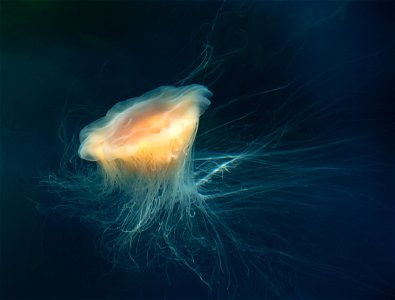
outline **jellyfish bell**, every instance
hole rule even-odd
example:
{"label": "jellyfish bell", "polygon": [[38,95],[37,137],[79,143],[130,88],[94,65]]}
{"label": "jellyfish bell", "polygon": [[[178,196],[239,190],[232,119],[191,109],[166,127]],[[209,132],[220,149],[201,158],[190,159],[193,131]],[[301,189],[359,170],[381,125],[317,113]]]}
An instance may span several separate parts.
{"label": "jellyfish bell", "polygon": [[123,185],[130,177],[141,176],[151,178],[180,176],[188,165],[188,160],[195,137],[200,117],[210,104],[209,98],[212,94],[206,87],[199,85],[190,85],[178,88],[167,86],[160,87],[139,97],[121,102],[110,109],[105,117],[94,122],[83,129],[80,134],[79,156],[83,159],[91,161],[96,161],[103,170],[109,183],[118,186]]}

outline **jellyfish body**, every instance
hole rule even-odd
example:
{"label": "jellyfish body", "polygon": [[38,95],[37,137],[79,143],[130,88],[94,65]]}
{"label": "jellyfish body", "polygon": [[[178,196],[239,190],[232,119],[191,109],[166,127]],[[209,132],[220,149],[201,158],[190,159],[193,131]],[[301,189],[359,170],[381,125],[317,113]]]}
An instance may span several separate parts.
{"label": "jellyfish body", "polygon": [[200,117],[210,105],[211,92],[204,86],[195,84],[181,87],[164,86],[135,98],[121,102],[112,107],[104,117],[88,125],[80,131],[79,158],[73,160],[67,152],[65,161],[74,163],[62,166],[62,176],[50,176],[47,182],[63,200],[60,207],[68,209],[72,215],[78,214],[83,220],[97,228],[103,253],[116,267],[133,271],[170,262],[182,265],[196,274],[202,282],[211,288],[225,285],[229,293],[231,283],[238,280],[235,270],[249,274],[254,270],[272,286],[274,262],[287,263],[295,259],[283,249],[284,240],[274,227],[259,223],[267,217],[283,219],[284,211],[292,207],[305,207],[314,202],[314,197],[310,197],[302,190],[306,185],[310,194],[313,184],[326,178],[334,168],[327,168],[314,160],[314,153],[319,150],[327,151],[333,143],[324,146],[294,147],[282,141],[285,131],[297,126],[298,119],[287,120],[284,126],[280,124],[260,139],[249,142],[231,134],[229,122],[204,131],[199,137],[200,148],[193,152]]}
{"label": "jellyfish body", "polygon": [[159,88],[136,99],[132,99],[119,103],[112,108],[103,119],[94,122],[83,129],[80,135],[81,144],[79,150],[79,154],[82,159],[96,161],[103,169],[111,183],[121,183],[124,177],[130,175],[161,176],[180,175],[187,163],[198,125],[199,116],[206,110],[210,103],[207,97],[211,95],[207,88],[199,85],[193,85],[180,88],[168,87]]}
{"label": "jellyfish body", "polygon": [[142,255],[146,264],[150,264],[150,259],[159,255],[168,259],[182,263],[195,272],[204,281],[200,269],[197,264],[198,256],[203,253],[222,251],[221,239],[217,231],[218,223],[214,219],[218,217],[208,207],[204,196],[200,194],[194,176],[192,150],[200,117],[209,105],[211,93],[206,87],[199,85],[191,85],[177,88],[168,86],[162,87],[138,97],[117,104],[109,110],[105,117],[86,126],[80,133],[80,146],[78,152],[80,158],[97,163],[96,170],[89,173],[87,182],[83,186],[91,184],[82,202],[84,206],[91,209],[87,218],[103,229],[103,239],[109,255],[117,265],[128,266],[132,263],[140,268]]}

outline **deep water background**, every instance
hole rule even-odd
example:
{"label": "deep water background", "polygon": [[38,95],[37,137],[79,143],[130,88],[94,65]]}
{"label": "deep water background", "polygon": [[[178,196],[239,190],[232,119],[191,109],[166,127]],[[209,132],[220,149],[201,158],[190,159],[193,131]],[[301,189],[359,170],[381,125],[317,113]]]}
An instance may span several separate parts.
{"label": "deep water background", "polygon": [[[289,135],[295,145],[306,136],[321,135],[322,140],[356,138],[333,153],[323,153],[323,163],[347,160],[348,174],[327,184],[343,190],[330,205],[331,213],[309,219],[307,211],[298,217],[288,214],[281,219],[270,220],[278,227],[284,226],[283,235],[298,253],[321,263],[322,267],[303,264],[292,267],[279,266],[275,280],[283,298],[318,299],[394,299],[394,211],[395,162],[394,132],[395,6],[392,1],[236,1],[209,1],[1,1],[1,254],[1,274],[0,297],[4,299],[203,299],[215,296],[193,274],[176,266],[158,267],[141,274],[130,274],[112,269],[109,263],[97,254],[93,230],[78,220],[58,214],[44,215],[37,211],[36,204],[57,202],[56,196],[38,184],[42,175],[57,170],[64,151],[59,135],[59,126],[70,111],[65,127],[68,139],[86,124],[102,115],[116,102],[139,95],[164,84],[174,84],[188,75],[197,65],[205,42],[213,47],[213,65],[196,76],[191,82],[207,84],[214,93],[211,110],[238,97],[274,89],[289,84],[286,88],[241,101],[211,119],[201,120],[203,129],[256,109],[257,113],[244,120],[251,137],[258,137],[267,131],[265,119],[283,103],[287,103],[276,116],[280,121],[291,117],[313,104],[323,115],[305,116],[305,125]],[[281,297],[266,289],[269,284],[256,274],[247,288],[241,285],[234,298],[260,299]],[[236,52],[220,64],[224,54]],[[236,271],[242,283],[246,274]],[[309,195],[326,200],[328,195]]]}

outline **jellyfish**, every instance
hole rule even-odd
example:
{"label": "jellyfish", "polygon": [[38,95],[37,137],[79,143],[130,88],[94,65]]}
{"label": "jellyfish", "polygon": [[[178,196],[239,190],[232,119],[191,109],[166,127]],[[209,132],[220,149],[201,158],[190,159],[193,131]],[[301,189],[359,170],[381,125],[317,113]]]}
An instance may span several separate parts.
{"label": "jellyfish", "polygon": [[80,213],[83,220],[92,223],[101,230],[101,241],[103,252],[115,265],[123,269],[136,270],[152,265],[160,257],[168,261],[176,262],[183,265],[197,274],[201,281],[211,287],[214,276],[208,278],[206,269],[210,269],[209,273],[219,271],[227,273],[226,253],[229,249],[228,242],[234,246],[241,242],[222,216],[227,211],[213,207],[213,199],[226,197],[227,193],[210,191],[207,185],[212,183],[212,178],[220,174],[235,161],[235,157],[221,155],[217,157],[212,154],[206,158],[194,156],[194,141],[198,130],[199,118],[209,106],[212,93],[203,85],[194,84],[180,87],[163,86],[137,97],[116,104],[101,118],[84,127],[80,132],[78,154],[79,158],[86,162],[70,172],[69,167],[63,167],[62,177],[50,176],[47,183],[60,195],[64,202],[61,206]]}
{"label": "jellyfish", "polygon": [[206,87],[199,85],[191,85],[179,88],[164,86],[136,98],[119,103],[109,110],[105,117],[85,127],[80,134],[79,156],[85,160],[96,162],[98,176],[104,189],[100,192],[99,199],[114,192],[118,193],[118,197],[105,200],[118,202],[114,220],[110,227],[118,231],[115,241],[117,247],[116,251],[128,252],[138,240],[140,236],[148,232],[156,234],[151,236],[152,242],[167,250],[170,256],[189,265],[188,255],[193,258],[193,253],[183,253],[191,249],[179,247],[180,239],[187,243],[201,239],[206,233],[200,231],[199,225],[192,221],[197,209],[210,221],[205,208],[204,197],[200,194],[194,181],[191,158],[194,141],[200,117],[210,104],[208,97],[212,94]]}
{"label": "jellyfish", "polygon": [[[117,103],[101,118],[87,125],[80,131],[78,147],[72,142],[61,166],[62,176],[50,175],[46,182],[60,197],[62,201],[58,208],[66,209],[73,214],[77,212],[85,222],[93,225],[99,232],[102,254],[118,268],[130,271],[137,271],[166,262],[176,263],[192,271],[210,289],[217,285],[230,285],[235,275],[233,267],[248,273],[254,268],[261,272],[262,265],[268,267],[275,255],[279,261],[294,259],[290,255],[262,242],[262,237],[280,240],[281,236],[274,230],[267,227],[255,228],[252,220],[266,216],[283,215],[284,199],[275,194],[297,186],[311,183],[326,169],[302,166],[295,161],[289,164],[284,158],[291,156],[295,159],[316,152],[316,147],[281,149],[279,140],[288,126],[290,121],[274,130],[263,139],[247,142],[239,136],[233,137],[226,129],[237,120],[204,131],[197,137],[204,146],[195,151],[194,143],[198,133],[199,119],[209,107],[212,94],[206,86],[197,84],[182,86],[163,86],[137,97]],[[269,271],[262,275],[271,283]],[[298,206],[298,197],[293,198],[293,207]]]}
{"label": "jellyfish", "polygon": [[[82,129],[75,130],[76,136],[65,142],[66,150],[58,172],[45,177],[44,184],[59,196],[50,206],[79,218],[97,232],[100,253],[118,269],[134,272],[170,265],[192,272],[211,292],[225,291],[225,298],[246,281],[269,298],[280,298],[287,294],[300,295],[297,285],[292,280],[299,275],[298,270],[313,270],[309,278],[327,272],[348,280],[326,261],[339,256],[318,257],[321,253],[315,243],[328,238],[323,227],[336,223],[345,203],[354,211],[357,201],[351,199],[355,194],[349,183],[357,164],[360,169],[366,162],[360,158],[363,147],[356,147],[358,135],[351,134],[354,128],[347,122],[337,122],[338,101],[350,96],[339,93],[323,95],[315,87],[321,87],[322,81],[328,82],[327,91],[332,92],[329,86],[338,73],[351,63],[348,58],[339,65],[318,67],[311,73],[304,70],[293,70],[294,52],[306,58],[301,65],[309,65],[310,57],[299,49],[294,49],[293,44],[305,45],[304,30],[284,39],[284,45],[272,55],[261,53],[261,43],[265,35],[261,31],[255,40],[251,34],[229,44],[221,45],[222,38],[216,44],[214,36],[225,36],[220,29],[224,0],[205,39],[203,50],[185,72],[174,77],[171,72],[158,82],[166,85],[132,98],[114,105],[113,100],[99,119],[90,123],[84,119]],[[254,58],[248,76],[244,68],[249,57]],[[283,70],[276,70],[276,59],[283,61]],[[223,25],[233,34],[233,27],[226,21]]]}

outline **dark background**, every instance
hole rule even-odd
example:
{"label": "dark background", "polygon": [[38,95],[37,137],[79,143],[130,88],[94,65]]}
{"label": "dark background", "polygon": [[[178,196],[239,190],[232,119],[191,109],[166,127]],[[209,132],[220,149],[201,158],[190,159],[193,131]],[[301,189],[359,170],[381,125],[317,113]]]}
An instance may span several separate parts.
{"label": "dark background", "polygon": [[[289,84],[288,88],[239,101],[224,114],[208,119],[203,127],[231,119],[251,109],[257,109],[257,113],[246,120],[251,136],[260,136],[264,130],[265,118],[282,106],[277,118],[288,119],[308,105],[326,108],[323,115],[307,116],[304,131],[294,132],[290,138],[297,141],[302,135],[325,131],[325,139],[361,137],[345,146],[331,158],[335,160],[341,156],[356,158],[347,183],[330,182],[345,190],[343,200],[337,192],[331,214],[320,220],[301,219],[298,236],[307,239],[299,251],[323,264],[312,269],[297,266],[292,284],[276,280],[283,297],[318,299],[394,299],[394,70],[394,33],[395,7],[392,1],[230,1],[226,2],[206,1],[1,1],[1,294],[2,299],[82,298],[178,299],[217,297],[189,272],[179,267],[158,268],[139,274],[130,274],[115,270],[97,254],[93,231],[78,220],[57,214],[44,215],[37,212],[36,203],[56,201],[39,183],[42,175],[58,169],[64,149],[59,137],[59,125],[64,121],[67,138],[108,110],[116,102],[138,95],[164,84],[172,85],[186,77],[200,63],[204,43],[213,46],[212,65],[189,81],[209,85],[214,94],[211,109],[248,94],[270,90]],[[265,279],[256,277],[248,288],[240,287],[235,298],[272,298],[274,294],[265,291]],[[296,240],[292,230],[283,230],[284,239]],[[278,269],[279,278],[288,278],[288,269]]]}

